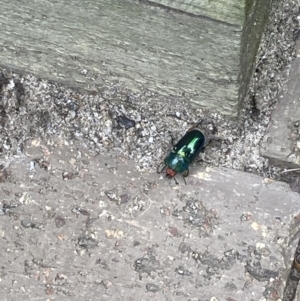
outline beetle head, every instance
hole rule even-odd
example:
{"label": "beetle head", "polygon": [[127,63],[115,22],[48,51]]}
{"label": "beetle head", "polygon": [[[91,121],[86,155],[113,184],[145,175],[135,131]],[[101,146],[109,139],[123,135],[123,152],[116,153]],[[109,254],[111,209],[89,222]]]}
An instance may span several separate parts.
{"label": "beetle head", "polygon": [[170,179],[174,177],[175,177],[176,173],[177,172],[172,169],[168,167],[166,170],[166,176],[169,180]]}

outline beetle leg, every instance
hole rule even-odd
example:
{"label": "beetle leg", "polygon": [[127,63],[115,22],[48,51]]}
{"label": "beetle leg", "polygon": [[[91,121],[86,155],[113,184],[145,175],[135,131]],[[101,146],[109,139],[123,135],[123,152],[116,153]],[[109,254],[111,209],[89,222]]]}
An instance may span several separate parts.
{"label": "beetle leg", "polygon": [[189,174],[189,169],[186,169],[182,174],[185,185],[187,185],[185,177],[186,178]]}
{"label": "beetle leg", "polygon": [[173,147],[174,147],[176,143],[175,144],[175,140],[173,136],[171,136],[171,143]]}
{"label": "beetle leg", "polygon": [[194,124],[189,128],[188,129],[186,132],[186,133],[196,128],[199,124],[200,123],[195,123],[197,124]]}
{"label": "beetle leg", "polygon": [[202,119],[202,120],[192,125],[186,132],[188,132],[198,127],[198,126],[202,126],[201,125],[205,120],[206,122],[206,119]]}
{"label": "beetle leg", "polygon": [[178,181],[176,180],[175,176],[173,177],[176,184],[179,185]]}
{"label": "beetle leg", "polygon": [[223,141],[224,139],[220,137],[212,135],[208,135],[210,136],[207,136],[207,141],[204,147],[204,148],[211,144],[211,143],[215,141],[218,142]]}
{"label": "beetle leg", "polygon": [[168,165],[164,165],[160,170],[160,168],[162,164],[161,163],[158,167],[157,165],[157,173],[163,173],[163,171],[167,166]]}
{"label": "beetle leg", "polygon": [[198,127],[200,127],[201,130],[202,125],[205,124],[211,124],[213,127],[213,133],[216,133],[218,131],[217,128],[214,123],[212,118],[204,116],[203,116],[200,121],[192,125],[187,131],[187,132],[192,130]]}
{"label": "beetle leg", "polygon": [[173,148],[175,145],[174,141],[175,143],[175,139],[171,131],[168,131],[169,135],[171,138],[171,144]]}
{"label": "beetle leg", "polygon": [[210,161],[203,160],[202,158],[199,159],[195,161],[197,162],[201,162],[211,165],[213,161],[212,160]]}
{"label": "beetle leg", "polygon": [[183,177],[187,177],[189,174],[189,169],[187,169],[182,173]]}
{"label": "beetle leg", "polygon": [[[197,162],[201,162],[211,165],[213,161],[207,156],[204,157],[208,157],[209,161],[205,160],[204,160],[202,156],[199,156],[198,159],[194,160]],[[202,149],[201,152],[202,154]]]}

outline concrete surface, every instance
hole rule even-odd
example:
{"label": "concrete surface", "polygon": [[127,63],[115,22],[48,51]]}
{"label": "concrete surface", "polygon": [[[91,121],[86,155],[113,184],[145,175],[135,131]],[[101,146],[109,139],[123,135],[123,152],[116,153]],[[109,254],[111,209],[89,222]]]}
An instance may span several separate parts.
{"label": "concrete surface", "polygon": [[[97,53],[98,31],[106,29],[107,21],[97,27],[99,9],[96,13],[92,4],[87,13],[73,3],[63,6],[58,16],[48,1],[27,11],[25,20],[20,2],[2,4],[3,45],[0,54],[10,64],[29,72],[36,68],[43,77],[51,69],[47,63],[54,60],[58,72],[50,74],[55,79],[75,80],[79,84],[90,80],[96,95],[82,95],[43,80],[38,81],[30,75],[24,78],[15,75],[0,79],[0,126],[1,169],[0,176],[0,245],[1,251],[0,300],[140,300],[235,301],[280,300],[299,236],[299,194],[290,190],[288,184],[226,168],[203,167],[199,162],[193,165],[186,186],[179,176],[179,186],[157,174],[137,171],[143,163],[146,168],[153,167],[162,155],[171,135],[180,135],[186,130],[188,123],[198,121],[203,111],[189,110],[183,103],[190,95],[179,98],[166,97],[144,90],[146,97],[136,96],[124,87],[119,89],[119,74],[112,72],[110,65],[116,55],[109,50],[100,55],[111,55],[111,60],[99,67],[93,59],[82,61],[81,55],[91,50]],[[289,110],[280,102],[262,150],[270,152],[274,148],[285,157],[290,149],[296,160],[298,155],[297,81],[290,83],[287,99]],[[210,129],[225,139],[208,149],[208,155],[218,154],[220,161],[212,157],[213,162],[254,172],[259,151],[236,137],[235,131],[216,114]],[[73,9],[72,5],[77,6],[71,15],[77,32],[86,15],[91,23],[87,36],[93,34],[87,44],[78,38],[77,33],[66,41],[75,55],[70,57],[57,46],[68,29],[59,27],[55,20]],[[268,25],[279,30],[271,36],[281,45],[285,45],[278,37],[289,31],[294,16],[286,17],[288,9],[281,6],[281,15]],[[188,29],[188,37],[198,34],[191,20],[181,15],[182,24],[176,23],[170,13],[171,24],[180,24],[179,39],[173,39],[172,30],[163,43],[179,45]],[[157,66],[167,73],[156,71],[163,84],[157,86],[157,90],[172,86],[162,80],[177,75],[181,77],[187,58],[183,55],[181,64],[168,70],[159,61]],[[263,118],[257,120],[259,131],[248,115],[249,126],[243,130],[257,146],[264,131]],[[236,59],[236,45],[229,45],[228,58],[220,47],[218,60],[212,56],[208,62]],[[165,20],[164,11],[156,10],[136,15],[140,17],[149,17],[149,21]],[[274,48],[272,42],[270,48],[263,56],[270,57],[287,52],[284,47]],[[118,7],[119,11],[110,25],[126,27],[128,20],[121,20],[122,10]],[[119,51],[118,58],[128,55],[116,38],[110,47]],[[57,41],[50,43],[47,34],[63,31]],[[217,66],[207,65],[211,76],[219,76]],[[254,102],[268,105],[273,99],[261,97]],[[230,152],[231,143],[238,143],[240,152]],[[296,167],[292,154],[291,166],[279,158],[285,167]],[[216,80],[212,88],[223,87],[224,82]],[[119,72],[128,72],[120,59]],[[135,80],[142,85],[149,79],[141,77]],[[298,68],[294,64],[291,75],[298,76]],[[135,124],[128,131],[126,125],[128,120]],[[269,72],[261,72],[263,81],[269,76]],[[273,84],[280,87],[280,79],[275,77]],[[163,51],[150,50],[157,55],[165,55]],[[195,62],[186,65],[192,73]],[[29,39],[29,32],[36,34],[36,39]],[[176,55],[172,52],[166,56],[174,60]],[[210,31],[208,36],[216,39],[215,32]],[[250,153],[256,160],[246,161]],[[15,32],[19,38],[14,38],[10,32]],[[207,87],[206,82],[201,82],[201,87]],[[69,137],[68,142],[58,137]],[[23,1],[23,5],[32,5],[27,1]],[[231,32],[233,38],[239,33]],[[143,27],[141,22],[135,28]]]}
{"label": "concrete surface", "polygon": [[292,62],[286,89],[279,101],[272,115],[267,132],[262,142],[261,149],[261,154],[265,157],[269,159],[271,164],[285,168],[292,168],[290,169],[300,168],[300,90],[299,86],[300,74],[300,40],[297,40],[296,45],[296,50],[297,56]]}
{"label": "concrete surface", "polygon": [[[247,92],[259,41],[264,27],[266,14],[258,14],[267,10],[269,1],[264,1],[262,6],[254,4],[247,7],[248,18],[243,22],[246,17],[244,0],[230,3],[233,23],[200,16],[195,1],[187,1],[183,6],[188,6],[195,15],[185,13],[189,9],[177,11],[158,5],[153,6],[150,1],[81,0],[71,1],[40,1],[38,6],[34,1],[13,0],[1,3],[1,14],[0,19],[2,30],[0,34],[1,45],[0,54],[0,67],[9,68],[18,73],[27,73],[85,91],[100,93],[111,81],[134,92],[139,92],[149,89],[158,93],[196,104],[200,107],[221,113],[230,117],[237,117],[244,97]],[[211,7],[210,11],[220,9],[221,5],[229,4],[227,0],[218,6],[204,4],[205,7]],[[245,22],[245,32],[242,31]],[[243,56],[239,57],[242,49]]]}
{"label": "concrete surface", "polygon": [[25,300],[189,300],[213,301],[222,300],[239,301],[278,300],[283,291],[284,281],[297,240],[299,228],[299,194],[291,191],[287,184],[264,179],[258,176],[228,169],[204,168],[198,163],[192,166],[191,176],[187,178],[187,186],[178,176],[179,186],[157,174],[135,172],[135,163],[116,152],[97,154],[87,150],[82,143],[71,144],[64,140],[50,138],[46,141],[28,140],[23,152],[13,158],[6,168],[2,167],[0,189],[1,214],[0,219],[1,258],[0,295],[2,301]]}
{"label": "concrete surface", "polygon": [[238,26],[243,25],[245,17],[245,13],[247,4],[250,6],[254,4],[252,3],[249,5],[246,0],[238,1],[240,0],[228,0],[204,2],[200,0],[191,0],[193,1],[185,0],[177,0],[173,1],[167,0],[146,0],[151,3],[175,9],[176,10],[188,13],[195,15],[209,18],[220,21],[225,23],[234,24]]}

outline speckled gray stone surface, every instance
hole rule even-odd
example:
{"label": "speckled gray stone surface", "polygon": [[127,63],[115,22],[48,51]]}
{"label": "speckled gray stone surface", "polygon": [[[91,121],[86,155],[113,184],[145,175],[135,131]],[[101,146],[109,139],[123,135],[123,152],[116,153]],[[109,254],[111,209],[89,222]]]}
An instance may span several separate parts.
{"label": "speckled gray stone surface", "polygon": [[135,172],[135,164],[116,152],[105,155],[94,155],[79,143],[73,145],[57,139],[46,142],[38,140],[28,141],[23,154],[14,158],[1,174],[0,193],[0,240],[1,265],[0,300],[202,300],[234,300],[239,301],[278,300],[283,290],[285,277],[294,251],[292,247],[297,241],[300,196],[289,188],[287,184],[228,169],[204,168],[199,163],[192,166],[190,175],[187,179],[187,186],[178,176],[179,186],[157,174]]}

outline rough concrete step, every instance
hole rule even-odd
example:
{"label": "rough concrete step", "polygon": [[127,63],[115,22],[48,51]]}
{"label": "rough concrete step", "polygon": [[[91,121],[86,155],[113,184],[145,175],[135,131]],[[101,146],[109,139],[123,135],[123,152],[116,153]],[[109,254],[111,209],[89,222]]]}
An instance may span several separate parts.
{"label": "rough concrete step", "polygon": [[267,132],[262,142],[261,149],[261,154],[265,157],[269,159],[271,164],[286,168],[300,168],[300,90],[299,86],[300,72],[300,40],[298,40],[296,46],[297,56],[292,63],[286,92],[280,100],[272,115],[270,124]]}
{"label": "rough concrete step", "polygon": [[10,295],[27,300],[39,300],[57,296],[62,300],[72,299],[107,300],[234,300],[238,301],[277,300],[282,295],[284,283],[298,237],[300,195],[290,190],[287,184],[234,170],[194,166],[185,186],[178,176],[179,185],[157,174],[141,174],[135,171],[135,163],[126,159],[120,154],[93,155],[81,145],[67,145],[63,141],[50,144],[35,140],[25,147],[25,154],[13,160],[1,176],[0,190],[2,214],[0,222],[2,264],[1,287],[2,300],[8,300]]}

